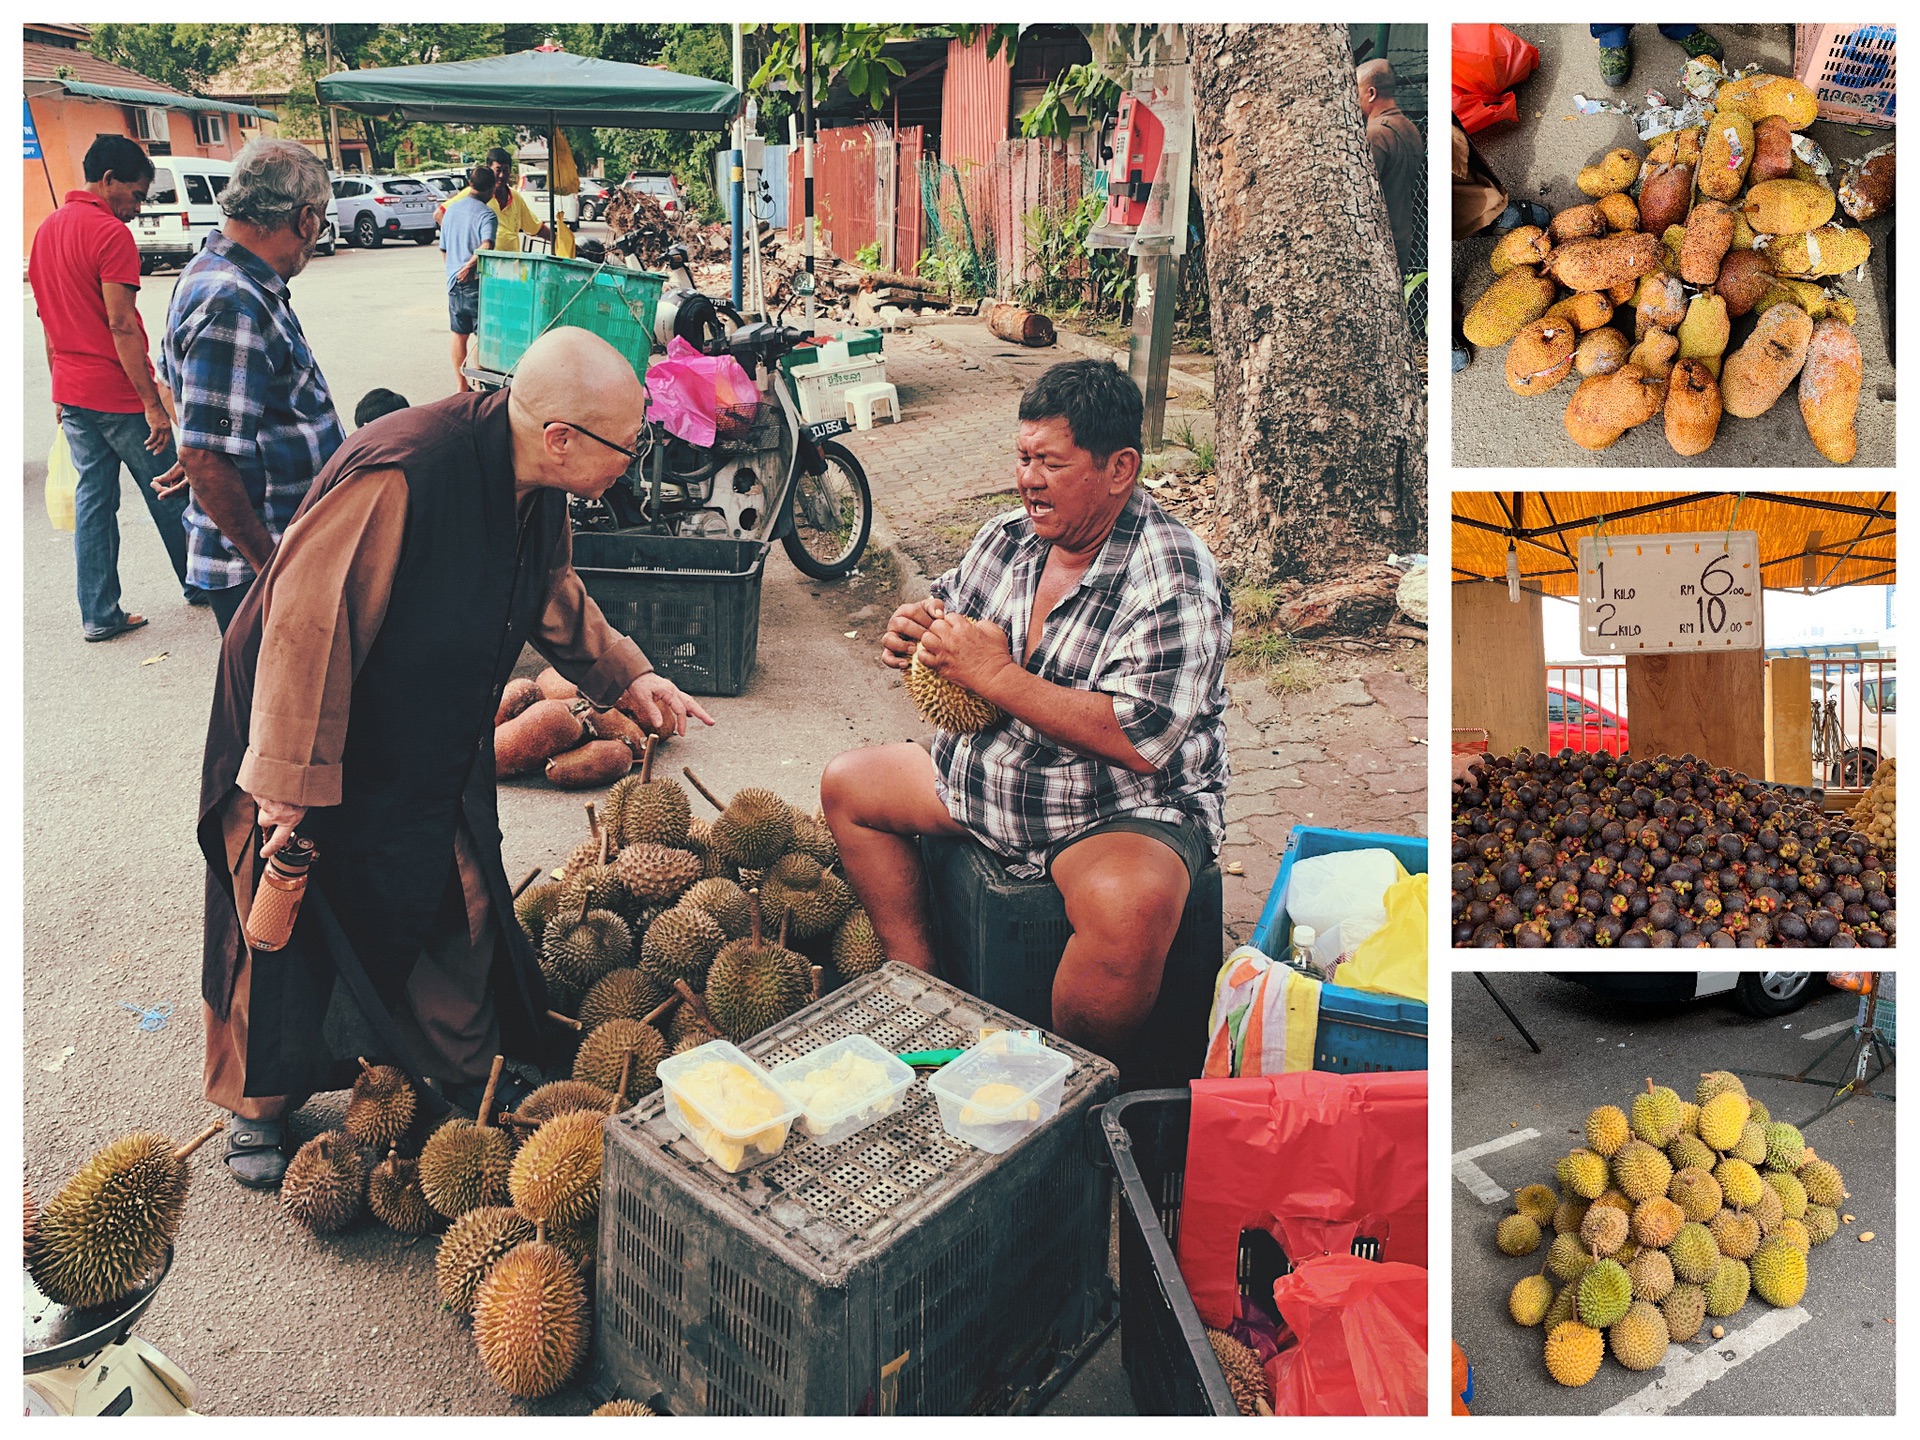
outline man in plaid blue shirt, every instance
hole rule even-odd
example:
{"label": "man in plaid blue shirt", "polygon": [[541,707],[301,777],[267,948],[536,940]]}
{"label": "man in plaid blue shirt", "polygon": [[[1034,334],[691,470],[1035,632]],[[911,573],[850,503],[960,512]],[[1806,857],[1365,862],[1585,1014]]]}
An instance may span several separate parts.
{"label": "man in plaid blue shirt", "polygon": [[162,366],[176,398],[178,443],[192,497],[186,512],[189,582],[206,590],[223,632],[325,462],[346,438],[329,391],[291,306],[287,282],[304,269],[324,228],[331,186],[323,163],[293,141],[261,139],[247,145],[219,202],[228,219],[183,271],[169,305]]}
{"label": "man in plaid blue shirt", "polygon": [[1213,559],[1198,537],[1165,514],[1139,485],[1142,405],[1138,387],[1109,361],[1054,365],[1027,389],[1019,409],[1016,474],[1023,507],[984,525],[960,564],[933,583],[931,598],[897,609],[882,644],[885,663],[904,670],[916,654],[933,673],[995,704],[1003,718],[972,735],[941,730],[929,750],[913,744],[872,747],[839,755],[822,778],[822,800],[846,871],[889,958],[927,970],[936,968],[916,839],[926,835],[975,838],[1019,875],[1049,874],[1062,893],[1073,932],[1054,978],[1053,1029],[1106,1055],[1116,1055],[1152,1010],[1190,888],[1221,843],[1227,779],[1225,662],[1231,639],[1230,605]]}

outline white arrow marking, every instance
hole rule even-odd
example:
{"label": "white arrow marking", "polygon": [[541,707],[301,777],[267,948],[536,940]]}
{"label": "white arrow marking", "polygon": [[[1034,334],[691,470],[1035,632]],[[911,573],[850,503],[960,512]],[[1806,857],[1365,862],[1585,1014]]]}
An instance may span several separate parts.
{"label": "white arrow marking", "polygon": [[1530,1127],[1455,1153],[1452,1159],[1452,1175],[1486,1205],[1499,1204],[1511,1193],[1496,1183],[1483,1169],[1473,1162],[1480,1156],[1496,1152],[1538,1137],[1540,1133]]}
{"label": "white arrow marking", "polygon": [[1670,1345],[1661,1364],[1664,1375],[1624,1401],[1601,1413],[1605,1415],[1666,1415],[1718,1379],[1810,1320],[1810,1313],[1799,1306],[1768,1312],[1755,1322],[1694,1354],[1677,1345]]}

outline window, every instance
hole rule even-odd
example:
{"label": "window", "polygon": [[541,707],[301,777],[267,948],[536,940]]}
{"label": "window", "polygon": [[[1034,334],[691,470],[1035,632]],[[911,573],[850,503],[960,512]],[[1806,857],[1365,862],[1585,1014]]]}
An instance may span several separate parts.
{"label": "window", "polygon": [[1549,691],[1547,699],[1548,713],[1550,723],[1559,724],[1566,722],[1566,699],[1562,693],[1555,691]]}
{"label": "window", "polygon": [[227,138],[226,125],[226,118],[223,114],[208,112],[197,112],[194,117],[196,139],[202,144],[211,145],[225,144]]}
{"label": "window", "polygon": [[188,172],[185,177],[185,185],[189,204],[198,205],[212,205],[212,197],[205,175]]}
{"label": "window", "polygon": [[257,128],[258,122],[257,117],[241,114],[235,116],[236,127],[243,130],[249,130]]}
{"label": "window", "polygon": [[214,197],[218,197],[226,186],[230,177],[223,175],[212,175],[208,177]]}
{"label": "window", "polygon": [[149,188],[147,205],[173,206],[179,203],[176,179],[173,172],[166,166],[156,166],[154,176]]}
{"label": "window", "polygon": [[420,182],[412,180],[385,181],[383,188],[387,194],[395,196],[416,196],[431,193]]}

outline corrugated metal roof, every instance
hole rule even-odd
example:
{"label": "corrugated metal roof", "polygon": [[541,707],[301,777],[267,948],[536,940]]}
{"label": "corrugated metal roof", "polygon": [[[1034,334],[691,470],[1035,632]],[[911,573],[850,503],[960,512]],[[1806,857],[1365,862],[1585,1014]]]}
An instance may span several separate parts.
{"label": "corrugated metal roof", "polygon": [[943,84],[940,150],[944,163],[964,167],[992,162],[1000,143],[1009,138],[1011,68],[1004,50],[990,59],[983,40],[966,45],[950,40]]}
{"label": "corrugated metal roof", "polygon": [[67,93],[80,98],[106,100],[129,105],[160,107],[181,111],[243,114],[270,120],[277,118],[273,113],[253,106],[192,96],[155,79],[104,60],[85,51],[27,42],[23,47],[23,80],[38,85],[58,86]]}
{"label": "corrugated metal roof", "polygon": [[82,98],[107,100],[135,106],[153,106],[187,112],[210,112],[246,115],[275,121],[275,114],[255,106],[189,96],[175,92],[155,91],[67,80],[59,82],[67,93]]}
{"label": "corrugated metal roof", "polygon": [[1764,585],[1771,589],[1824,590],[1855,584],[1895,583],[1895,495],[1886,492],[1511,492],[1455,491],[1452,502],[1451,559],[1453,581],[1504,580],[1509,540],[1516,545],[1523,585],[1548,595],[1571,596],[1579,591],[1575,563],[1579,540],[1602,526],[1609,536],[1747,530],[1758,533]]}

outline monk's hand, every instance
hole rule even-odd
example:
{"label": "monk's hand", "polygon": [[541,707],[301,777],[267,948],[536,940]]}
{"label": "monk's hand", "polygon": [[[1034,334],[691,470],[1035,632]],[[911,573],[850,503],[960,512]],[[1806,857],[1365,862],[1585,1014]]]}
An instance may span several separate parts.
{"label": "monk's hand", "polygon": [[616,702],[618,707],[630,715],[647,730],[657,735],[680,736],[685,734],[689,717],[696,718],[710,726],[716,722],[696,701],[682,693],[677,686],[655,671],[635,680]]}
{"label": "monk's hand", "polygon": [[891,617],[882,641],[882,660],[888,667],[903,670],[908,668],[917,647],[935,621],[945,613],[945,606],[938,598],[930,598],[901,605]]}
{"label": "monk's hand", "polygon": [[977,695],[986,696],[1004,671],[1013,665],[1007,633],[991,623],[958,616],[942,616],[929,627],[923,642],[922,662],[937,675]]}
{"label": "monk's hand", "polygon": [[256,796],[252,796],[258,812],[258,822],[261,829],[270,833],[261,851],[262,858],[269,858],[280,851],[292,838],[298,825],[302,822],[307,812],[307,807]]}

